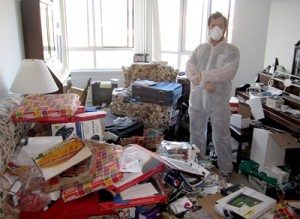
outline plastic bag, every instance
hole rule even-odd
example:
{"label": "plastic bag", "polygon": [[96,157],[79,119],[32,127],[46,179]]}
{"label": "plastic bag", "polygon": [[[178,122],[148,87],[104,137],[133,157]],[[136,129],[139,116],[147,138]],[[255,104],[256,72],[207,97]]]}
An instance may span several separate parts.
{"label": "plastic bag", "polygon": [[182,160],[187,161],[191,158],[191,152],[192,148],[191,144],[190,144],[186,142],[181,142],[169,141],[163,140],[165,141],[162,141],[158,149],[158,153],[159,153],[164,156],[166,156],[170,158],[178,159]]}

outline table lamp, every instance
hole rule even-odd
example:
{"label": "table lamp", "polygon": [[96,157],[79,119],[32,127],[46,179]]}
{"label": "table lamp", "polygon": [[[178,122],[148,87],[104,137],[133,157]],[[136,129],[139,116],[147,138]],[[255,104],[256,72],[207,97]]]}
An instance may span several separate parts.
{"label": "table lamp", "polygon": [[33,59],[24,59],[21,63],[19,70],[15,77],[12,85],[10,91],[21,94],[43,94],[50,93],[54,92],[58,90],[58,88],[51,74],[43,60]]}

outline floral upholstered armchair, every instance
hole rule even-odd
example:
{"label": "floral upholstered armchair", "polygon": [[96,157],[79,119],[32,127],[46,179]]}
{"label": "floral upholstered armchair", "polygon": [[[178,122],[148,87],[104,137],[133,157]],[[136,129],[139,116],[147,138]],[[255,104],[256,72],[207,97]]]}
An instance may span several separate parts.
{"label": "floral upholstered armchair", "polygon": [[8,158],[15,150],[19,144],[20,141],[29,128],[29,123],[21,123],[15,124],[11,119],[11,115],[16,106],[20,104],[23,98],[21,95],[11,94],[6,97],[0,100],[0,218],[14,218],[17,216],[18,212],[7,204],[6,200],[6,196],[11,186],[7,180],[3,177],[4,171],[7,165]]}
{"label": "floral upholstered armchair", "polygon": [[165,129],[169,127],[175,111],[175,107],[171,106],[164,106],[156,104],[143,102],[135,102],[127,101],[130,97],[130,86],[134,81],[139,80],[149,80],[157,82],[175,82],[179,71],[170,66],[159,64],[132,64],[130,67],[126,68],[123,67],[125,89],[121,91],[113,92],[113,98],[110,108],[112,113],[123,116],[127,116],[138,120],[143,121],[145,128]]}

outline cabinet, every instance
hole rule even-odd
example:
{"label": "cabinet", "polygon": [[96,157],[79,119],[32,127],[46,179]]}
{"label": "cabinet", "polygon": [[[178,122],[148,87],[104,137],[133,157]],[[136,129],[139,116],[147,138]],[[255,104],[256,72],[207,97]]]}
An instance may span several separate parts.
{"label": "cabinet", "polygon": [[59,89],[58,93],[62,93],[66,91],[70,80],[70,75],[66,67],[64,60],[65,55],[64,52],[64,46],[61,28],[61,21],[59,0],[21,0],[20,6],[21,8],[21,13],[25,54],[25,59],[41,59],[45,61]]}

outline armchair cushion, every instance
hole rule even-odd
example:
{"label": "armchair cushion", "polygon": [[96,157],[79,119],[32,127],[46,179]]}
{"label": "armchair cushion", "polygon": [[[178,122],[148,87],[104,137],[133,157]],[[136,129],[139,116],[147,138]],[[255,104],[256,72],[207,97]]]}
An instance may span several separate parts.
{"label": "armchair cushion", "polygon": [[176,82],[176,78],[179,72],[179,71],[174,69],[173,67],[165,65],[153,63],[150,64],[133,64],[129,67],[127,68],[123,67],[123,70],[125,81],[124,80],[125,87],[129,87],[131,83],[132,83],[138,79],[143,80],[149,80],[159,82]]}

